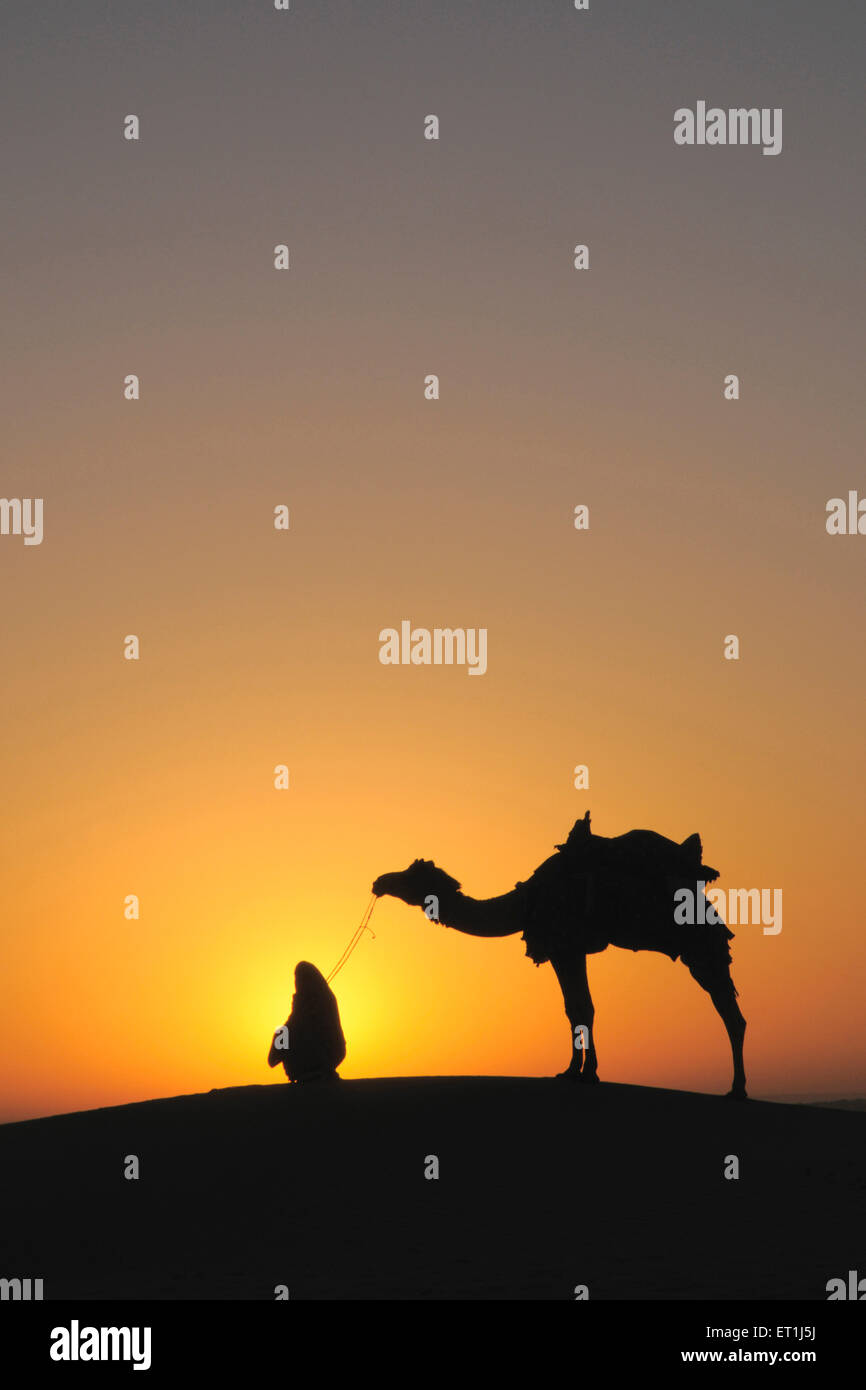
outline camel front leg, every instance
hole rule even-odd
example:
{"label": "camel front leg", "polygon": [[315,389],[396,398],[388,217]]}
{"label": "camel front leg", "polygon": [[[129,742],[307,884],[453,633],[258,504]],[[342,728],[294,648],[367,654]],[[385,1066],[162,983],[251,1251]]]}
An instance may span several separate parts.
{"label": "camel front leg", "polygon": [[566,1014],[570,1023],[571,1053],[570,1065],[559,1077],[591,1084],[598,1081],[597,1071],[598,1067],[593,1033],[594,1009],[588,984],[585,954],[575,954],[550,959],[562,990]]}

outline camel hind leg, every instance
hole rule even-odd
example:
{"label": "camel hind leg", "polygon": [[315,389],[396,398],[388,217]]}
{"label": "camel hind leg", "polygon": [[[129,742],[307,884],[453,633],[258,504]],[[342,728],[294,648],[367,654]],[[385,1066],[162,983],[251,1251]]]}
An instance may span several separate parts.
{"label": "camel hind leg", "polygon": [[731,1044],[734,1067],[732,1089],[727,1094],[734,1099],[747,1099],[744,1060],[744,1038],[746,1030],[746,1021],[736,1002],[736,991],[730,976],[722,987],[711,992],[711,999],[725,1026]]}
{"label": "camel hind leg", "polygon": [[747,1099],[743,1047],[746,1022],[736,1002],[737,993],[727,965],[723,969],[719,966],[683,960],[693,977],[708,993],[725,1026],[731,1046],[733,1059],[733,1084],[728,1096],[734,1099]]}

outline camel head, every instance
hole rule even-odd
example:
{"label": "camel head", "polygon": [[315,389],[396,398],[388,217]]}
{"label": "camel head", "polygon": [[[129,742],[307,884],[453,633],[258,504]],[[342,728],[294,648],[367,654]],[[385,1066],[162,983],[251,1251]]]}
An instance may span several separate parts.
{"label": "camel head", "polygon": [[460,884],[431,861],[416,859],[406,870],[383,874],[372,884],[372,891],[377,896],[394,896],[411,905],[424,907],[431,896],[438,898],[452,894],[460,889]]}

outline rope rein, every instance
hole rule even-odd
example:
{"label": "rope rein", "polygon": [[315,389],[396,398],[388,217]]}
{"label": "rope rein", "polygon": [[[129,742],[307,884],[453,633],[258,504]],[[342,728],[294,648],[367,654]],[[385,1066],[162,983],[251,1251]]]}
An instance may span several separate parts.
{"label": "rope rein", "polygon": [[326,978],[328,984],[336,976],[346,963],[359,943],[365,931],[369,931],[374,940],[376,935],[368,925],[377,900],[374,893],[364,913],[360,923],[353,934],[348,945],[334,967]]}

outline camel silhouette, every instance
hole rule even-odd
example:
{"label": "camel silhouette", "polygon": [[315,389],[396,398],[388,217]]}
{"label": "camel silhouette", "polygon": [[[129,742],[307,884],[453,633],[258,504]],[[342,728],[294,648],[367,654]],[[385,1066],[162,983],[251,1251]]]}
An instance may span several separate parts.
{"label": "camel silhouette", "polygon": [[730,974],[732,933],[708,906],[707,923],[680,926],[674,919],[674,892],[685,887],[698,895],[719,873],[702,863],[701,838],[695,833],[680,844],[651,831],[636,830],[612,839],[592,834],[589,812],[574,825],[565,843],[526,880],[504,895],[481,900],[462,894],[460,883],[430,861],[417,859],[405,870],[379,876],[371,888],[377,896],[389,895],[424,908],[429,919],[474,936],[494,938],[522,933],[527,956],[538,965],[551,962],[561,988],[572,1039],[570,1064],[559,1077],[590,1084],[598,1081],[598,1063],[593,1035],[594,1009],[587,978],[586,957],[612,945],[623,949],[658,951],[683,962],[699,985],[707,991],[726,1028],[733,1055],[732,1099],[746,1098],[743,1046],[746,1022],[736,1002],[737,992]]}

